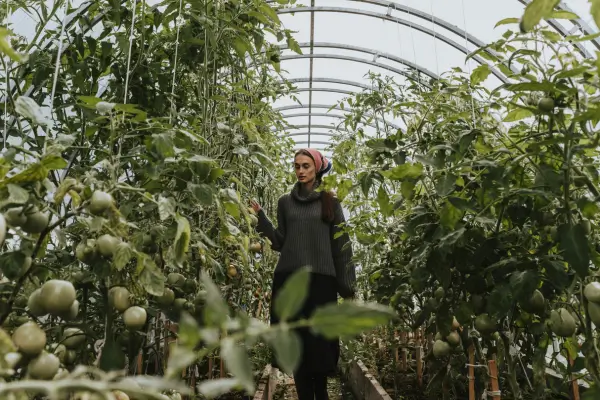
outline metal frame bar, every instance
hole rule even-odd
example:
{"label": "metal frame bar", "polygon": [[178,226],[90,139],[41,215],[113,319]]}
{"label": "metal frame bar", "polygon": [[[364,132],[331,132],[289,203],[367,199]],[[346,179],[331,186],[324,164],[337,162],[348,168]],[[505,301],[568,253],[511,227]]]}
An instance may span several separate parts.
{"label": "metal frame bar", "polygon": [[[292,106],[286,106],[274,109],[281,111],[290,110],[300,109],[298,110],[308,109],[307,105],[294,105]],[[400,126],[394,123],[386,121],[378,116],[373,117],[381,122],[390,126],[396,129],[400,129],[404,131]],[[319,104],[312,104],[312,108],[326,109],[330,109],[332,107],[327,105]],[[334,109],[338,111],[347,111],[335,105]],[[331,116],[335,114],[321,113],[323,117],[324,116]],[[285,117],[289,115],[281,114]],[[367,114],[367,116],[371,116],[371,114]],[[344,118],[343,116],[340,117]]]}
{"label": "metal frame bar", "polygon": [[[384,58],[393,61],[424,74],[438,81],[439,76],[435,73],[425,68],[411,62],[403,58],[388,53],[384,53],[361,47],[330,42],[314,42],[312,46],[318,48],[332,48],[364,53],[369,54],[375,57],[374,62],[376,58]],[[303,48],[311,46],[309,42],[302,43],[299,43],[299,47]],[[281,49],[288,49],[289,47],[286,43],[278,46]]]}
{"label": "metal frame bar", "polygon": [[[296,137],[308,135],[308,133],[307,131],[303,131],[303,132],[291,134],[282,135],[282,136],[289,137]],[[325,136],[329,137],[333,137],[334,135],[335,134],[327,133],[313,132],[310,134],[314,135]]]}
{"label": "metal frame bar", "polygon": [[358,93],[352,91],[334,88],[319,88],[314,87],[310,88],[298,88],[292,91],[291,93],[312,92],[329,92],[341,94],[352,95]]}
{"label": "metal frame bar", "polygon": [[[363,59],[355,57],[341,55],[335,54],[292,54],[294,55],[281,56],[280,59],[282,61],[288,60],[307,59],[335,59],[354,62],[371,65],[397,74],[405,77],[409,79],[413,78],[406,72],[391,66],[373,61]],[[428,87],[431,85],[421,82],[424,85]]]}
{"label": "metal frame bar", "polygon": [[[339,129],[334,126],[320,124],[314,125],[302,124],[304,125],[291,125],[286,128],[290,129],[294,129],[311,128],[311,126],[316,128],[325,129],[332,129],[330,130]],[[276,128],[272,128],[272,131],[279,130]],[[346,131],[346,128],[342,130]]]}
{"label": "metal frame bar", "polygon": [[[312,81],[315,82],[331,83],[352,86],[359,88],[368,90],[372,88],[370,86],[354,81],[325,77],[320,77],[318,78],[312,77]],[[286,82],[295,83],[301,83],[310,82],[311,78],[309,77],[303,77],[299,78],[291,78],[284,81],[279,81],[280,84],[285,84]]]}
{"label": "metal frame bar", "polygon": [[[276,11],[279,14],[310,12],[324,12],[343,13],[359,15],[385,20],[406,26],[438,39],[456,49],[468,56],[471,52],[469,49],[444,35],[418,24],[413,23],[404,19],[385,14],[378,13],[370,11],[343,7],[326,7],[320,6],[318,7],[301,7],[280,9]],[[495,68],[490,67],[493,74],[503,83],[508,83],[508,79],[502,72]],[[489,65],[482,57],[476,55],[472,57],[477,63]],[[516,74],[520,73],[514,66],[510,69]]]}
{"label": "metal frame bar", "polygon": [[[315,144],[327,146],[331,146],[333,144],[329,142],[317,141],[312,141],[312,144]],[[297,145],[306,144],[308,144],[310,148],[311,145],[311,141],[299,141],[294,143]]]}

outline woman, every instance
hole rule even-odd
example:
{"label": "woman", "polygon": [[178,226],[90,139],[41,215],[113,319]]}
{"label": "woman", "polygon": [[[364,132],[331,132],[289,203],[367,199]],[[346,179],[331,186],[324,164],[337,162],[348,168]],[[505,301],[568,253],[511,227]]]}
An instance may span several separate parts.
{"label": "woman", "polygon": [[[294,163],[297,182],[290,193],[282,196],[278,201],[277,216],[278,227],[275,228],[257,202],[252,201],[251,205],[258,215],[257,232],[271,240],[273,250],[280,251],[280,257],[274,273],[271,302],[271,325],[279,322],[273,310],[274,301],[286,280],[300,268],[310,266],[311,274],[309,293],[301,310],[295,319],[308,318],[319,307],[329,303],[337,302],[337,293],[344,298],[353,298],[356,278],[352,258],[352,252],[348,235],[344,234],[336,238],[340,229],[339,225],[345,221],[340,203],[331,192],[317,190],[321,184],[323,175],[331,170],[331,163],[319,151],[312,149],[302,149],[296,153]],[[299,329],[299,333],[303,347],[301,362],[293,375],[299,400],[328,400],[327,377],[336,373],[340,349],[339,340],[327,340],[319,335],[312,334],[309,329]]]}

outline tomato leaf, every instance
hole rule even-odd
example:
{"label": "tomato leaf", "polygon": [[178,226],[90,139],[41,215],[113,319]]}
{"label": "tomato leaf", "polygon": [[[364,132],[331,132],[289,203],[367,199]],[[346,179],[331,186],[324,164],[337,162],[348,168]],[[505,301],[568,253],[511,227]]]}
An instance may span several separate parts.
{"label": "tomato leaf", "polygon": [[345,301],[339,305],[335,303],[318,308],[310,319],[311,328],[315,333],[320,334],[329,339],[342,338],[352,338],[365,331],[373,329],[386,323],[395,318],[396,315],[393,309],[378,304],[370,303],[360,304],[353,301]]}
{"label": "tomato leaf", "polygon": [[526,8],[521,22],[522,30],[526,32],[531,30],[544,18],[550,17],[556,5],[558,6],[559,0],[534,0],[528,4]]}
{"label": "tomato leaf", "polygon": [[176,218],[177,222],[177,230],[173,249],[174,247],[175,260],[178,265],[182,265],[184,259],[189,247],[191,236],[191,231],[189,221],[184,217],[178,214]]}
{"label": "tomato leaf", "polygon": [[285,328],[277,331],[272,331],[265,335],[265,339],[272,347],[275,353],[276,359],[283,372],[291,376],[295,371],[301,359],[302,344],[298,335],[295,331]]}
{"label": "tomato leaf", "polygon": [[166,279],[154,262],[149,256],[143,253],[138,253],[138,270],[141,270],[139,277],[140,283],[147,293],[156,296],[163,296]]}
{"label": "tomato leaf", "polygon": [[223,379],[218,379],[204,380],[197,386],[198,390],[202,395],[208,399],[212,399],[217,398],[230,392],[240,386],[239,380],[234,378],[225,378]]}
{"label": "tomato leaf", "polygon": [[504,122],[513,122],[518,121],[532,116],[535,114],[530,110],[522,108],[518,108],[510,111],[506,117],[504,118]]}
{"label": "tomato leaf", "polygon": [[230,336],[221,341],[221,354],[228,370],[239,380],[240,384],[248,393],[252,393],[254,390],[254,380],[252,372],[252,366],[245,347],[242,343],[236,343]]}
{"label": "tomato leaf", "polygon": [[301,268],[290,277],[283,286],[282,291],[276,296],[274,307],[274,311],[281,321],[287,321],[297,313],[302,307],[308,294],[310,281],[310,270],[307,268]]}
{"label": "tomato leaf", "polygon": [[558,228],[559,240],[559,245],[564,258],[580,277],[584,278],[588,276],[589,265],[591,257],[587,236],[584,229],[581,225],[574,225],[570,227],[566,223]]}
{"label": "tomato leaf", "polygon": [[17,279],[21,275],[21,271],[23,266],[25,262],[26,255],[19,251],[13,251],[11,252],[6,252],[0,255],[0,270],[8,279],[13,280]]}
{"label": "tomato leaf", "polygon": [[513,24],[517,24],[520,22],[519,18],[506,18],[496,23],[495,28],[500,27],[498,26]]}

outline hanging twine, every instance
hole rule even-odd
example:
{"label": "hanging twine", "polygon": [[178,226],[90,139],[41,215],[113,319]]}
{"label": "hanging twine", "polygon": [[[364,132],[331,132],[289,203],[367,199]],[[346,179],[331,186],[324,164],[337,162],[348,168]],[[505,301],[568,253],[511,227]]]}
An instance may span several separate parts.
{"label": "hanging twine", "polygon": [[[54,110],[54,100],[57,84],[60,67],[60,62],[63,50],[63,36],[64,34],[68,11],[70,3],[70,0],[66,0],[64,8],[64,15],[61,24],[61,30],[58,39],[58,46],[56,59],[55,64],[55,68],[50,98],[50,118],[53,118]],[[54,121],[51,121],[51,124],[48,129],[49,134],[53,130],[54,126]],[[57,118],[55,120],[59,119],[57,114],[56,116]]]}
{"label": "hanging twine", "polygon": [[175,22],[177,28],[176,37],[176,43],[174,59],[173,74],[172,80],[171,99],[171,108],[170,112],[169,123],[172,124],[172,122],[174,107],[175,84],[178,60],[178,56],[180,29],[181,26],[180,21],[182,12],[182,8],[183,0],[180,0],[179,5],[179,9],[177,18]]}
{"label": "hanging twine", "polygon": [[[8,133],[8,98],[10,90],[9,76],[11,64],[10,56],[6,63],[6,85],[4,99],[3,98],[4,106],[4,119],[3,142],[3,149],[6,149],[6,144]],[[11,0],[6,0],[6,5],[5,26],[8,26],[9,21],[10,9],[9,4]]]}

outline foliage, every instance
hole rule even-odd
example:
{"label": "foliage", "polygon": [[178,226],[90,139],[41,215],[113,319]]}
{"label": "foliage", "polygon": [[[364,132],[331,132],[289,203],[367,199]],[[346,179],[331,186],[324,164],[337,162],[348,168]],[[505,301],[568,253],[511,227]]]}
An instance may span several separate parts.
{"label": "foliage", "polygon": [[[503,394],[519,400],[529,391],[537,399],[546,395],[545,367],[553,367],[567,378],[571,372],[597,386],[600,382],[600,369],[594,303],[584,292],[585,286],[595,281],[600,263],[597,226],[598,222],[599,177],[596,165],[598,154],[598,61],[569,50],[564,39],[548,28],[540,27],[527,34],[508,30],[501,39],[476,52],[508,76],[510,83],[489,89],[489,66],[478,67],[469,75],[457,67],[427,89],[419,79],[399,83],[371,74],[372,90],[362,92],[340,103],[348,112],[343,126],[352,134],[339,133],[335,147],[336,173],[326,183],[344,197],[352,215],[347,227],[360,244],[356,256],[365,273],[361,281],[365,297],[394,306],[403,322],[393,328],[408,330],[423,326],[442,341],[450,333],[454,316],[462,326],[461,342],[448,357],[427,356],[434,375],[428,386],[431,391],[444,385],[445,398],[467,386],[464,370],[469,344],[475,344],[479,364],[496,355],[502,372]],[[380,122],[375,136],[365,133],[367,123],[376,123],[376,119],[402,119],[406,130],[397,130]],[[557,339],[561,343],[560,354],[574,360],[573,367],[558,360],[551,346]],[[533,383],[521,382],[524,365],[533,365]],[[544,1],[534,1],[526,11],[526,18]],[[573,36],[565,39],[582,42],[594,38]],[[537,21],[553,10],[536,11]],[[498,25],[519,22],[512,18]]]}
{"label": "foliage", "polygon": [[[283,28],[273,8],[264,1],[186,2],[167,0],[152,8],[144,2],[97,1],[87,3],[83,9],[68,9],[64,35],[47,27],[65,7],[65,2],[11,2],[11,13],[20,10],[38,17],[35,35],[30,42],[10,34],[8,28],[0,30],[0,52],[9,56],[1,61],[13,85],[7,104],[6,148],[0,158],[0,246],[2,243],[0,297],[2,391],[22,399],[27,390],[57,399],[76,392],[79,398],[113,398],[119,389],[141,398],[140,387],[157,389],[148,397],[164,398],[160,391],[170,389],[185,393],[185,385],[173,378],[220,350],[231,377],[200,384],[200,390],[211,397],[237,387],[252,393],[255,384],[252,366],[240,341],[249,349],[260,339],[270,345],[288,371],[295,365],[299,351],[293,328],[299,324],[331,336],[326,317],[333,313],[346,323],[344,334],[352,335],[390,318],[386,308],[351,303],[319,312],[320,319],[268,328],[260,321],[268,310],[268,288],[275,257],[253,229],[257,218],[247,206],[248,198],[256,198],[270,210],[284,188],[271,183],[286,181],[291,142],[277,137],[274,129],[283,126],[282,118],[269,104],[286,90],[278,81],[279,51],[276,43],[285,40],[292,49],[296,43],[290,31]],[[162,379],[137,378],[137,384],[119,378],[124,374],[140,374],[136,360],[141,353],[144,373],[166,376]],[[295,311],[289,301],[301,301],[304,293],[291,291],[280,301],[288,317]],[[179,322],[177,345],[167,348],[170,322]],[[64,51],[58,55],[55,43],[65,42]]]}

